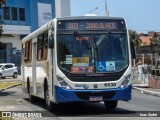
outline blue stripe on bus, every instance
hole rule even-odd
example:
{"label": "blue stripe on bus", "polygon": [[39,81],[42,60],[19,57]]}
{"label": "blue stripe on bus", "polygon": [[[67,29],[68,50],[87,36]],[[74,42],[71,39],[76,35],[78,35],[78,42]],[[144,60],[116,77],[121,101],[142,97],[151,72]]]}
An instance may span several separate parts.
{"label": "blue stripe on bus", "polygon": [[132,85],[130,85],[127,87],[122,89],[122,88],[111,89],[101,90],[69,90],[56,86],[55,87],[55,92],[56,96],[55,94],[56,103],[69,102],[74,102],[89,101],[89,99],[82,99],[77,96],[76,93],[82,93],[83,96],[83,94],[94,93],[99,93],[103,92],[103,93],[107,94],[111,92],[112,92],[116,93],[112,95],[114,96],[110,97],[112,98],[104,99],[104,101],[109,100],[124,100],[126,101],[131,100],[131,95]]}

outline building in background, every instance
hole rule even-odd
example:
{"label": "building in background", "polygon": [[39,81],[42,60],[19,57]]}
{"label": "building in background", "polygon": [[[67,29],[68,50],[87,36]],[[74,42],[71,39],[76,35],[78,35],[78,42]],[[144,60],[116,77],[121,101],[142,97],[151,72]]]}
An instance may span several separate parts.
{"label": "building in background", "polygon": [[55,5],[56,9],[56,17],[62,17],[71,16],[70,2],[70,0],[55,0],[56,7]]}
{"label": "building in background", "polygon": [[20,63],[21,46],[21,42],[22,38],[29,34],[43,25],[52,19],[56,17],[59,17],[70,16],[70,0],[6,0],[6,4],[4,8],[0,11],[1,16],[5,23],[3,27],[3,34],[0,39],[0,63],[7,63],[11,62],[16,63]]}
{"label": "building in background", "polygon": [[[150,31],[150,32],[143,34],[145,33],[139,33],[139,37],[141,40],[142,41],[140,47],[139,46],[136,50],[136,56],[137,60],[140,59],[143,61],[144,61],[144,63],[157,66],[159,64],[160,66],[160,62],[157,62],[157,60],[160,55],[160,32]],[[154,42],[151,41],[154,40]]]}

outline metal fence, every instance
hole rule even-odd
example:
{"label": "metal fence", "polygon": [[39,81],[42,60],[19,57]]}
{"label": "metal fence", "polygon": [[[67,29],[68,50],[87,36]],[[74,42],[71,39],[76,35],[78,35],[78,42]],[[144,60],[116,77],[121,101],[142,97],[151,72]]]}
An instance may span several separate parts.
{"label": "metal fence", "polygon": [[154,54],[137,54],[136,57],[136,61],[135,61],[137,64],[138,60],[142,60],[144,64],[146,64],[154,66],[160,65],[160,60],[157,54],[152,55]]}
{"label": "metal fence", "polygon": [[21,50],[0,50],[0,63],[13,63],[16,65],[14,66],[20,67],[21,65]]}

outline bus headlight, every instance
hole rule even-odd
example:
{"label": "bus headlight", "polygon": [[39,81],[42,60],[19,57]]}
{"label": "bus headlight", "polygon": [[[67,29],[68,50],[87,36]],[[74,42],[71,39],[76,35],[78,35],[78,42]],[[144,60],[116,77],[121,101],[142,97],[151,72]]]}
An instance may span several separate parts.
{"label": "bus headlight", "polygon": [[57,76],[57,79],[61,87],[67,89],[71,89],[71,87],[66,83],[62,77]]}
{"label": "bus headlight", "polygon": [[130,74],[126,76],[125,75],[124,79],[119,87],[119,88],[123,88],[127,87],[131,78],[131,74]]}

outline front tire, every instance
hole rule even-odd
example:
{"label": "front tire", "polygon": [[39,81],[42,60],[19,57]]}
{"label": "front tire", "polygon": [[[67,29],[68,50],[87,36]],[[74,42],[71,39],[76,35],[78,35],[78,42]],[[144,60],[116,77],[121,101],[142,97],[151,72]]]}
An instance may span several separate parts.
{"label": "front tire", "polygon": [[13,76],[13,78],[17,78],[18,77],[18,73],[14,73]]}
{"label": "front tire", "polygon": [[117,106],[118,102],[118,100],[114,100],[110,101],[104,101],[105,106],[107,110],[115,110]]}
{"label": "front tire", "polygon": [[28,79],[27,82],[27,87],[29,98],[29,102],[34,103],[35,102],[35,98],[32,94],[31,96],[30,83]]}

